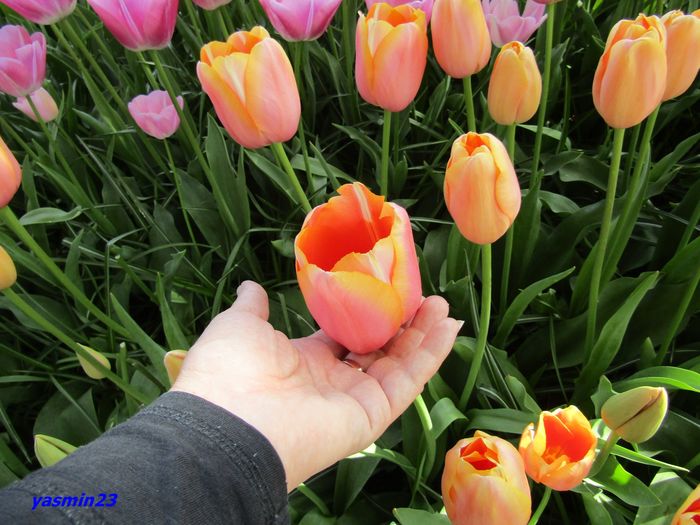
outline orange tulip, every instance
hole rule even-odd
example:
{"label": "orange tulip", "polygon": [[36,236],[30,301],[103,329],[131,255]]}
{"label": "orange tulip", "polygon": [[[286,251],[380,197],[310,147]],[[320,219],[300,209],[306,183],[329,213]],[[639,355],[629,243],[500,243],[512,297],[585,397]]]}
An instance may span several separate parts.
{"label": "orange tulip", "polygon": [[428,41],[425,14],[422,10],[405,5],[393,7],[385,3],[372,5],[366,17],[362,12],[358,21],[356,35],[356,56],[355,71],[358,90],[363,99],[369,103],[392,112],[402,111],[413,101],[420,87],[427,61]]}
{"label": "orange tulip", "polygon": [[477,430],[473,438],[462,439],[446,454],[444,471],[442,478],[442,493],[445,507],[448,516],[453,525],[527,525],[531,512],[531,495],[522,459],[515,447],[507,441]]}
{"label": "orange tulip", "polygon": [[20,166],[13,154],[0,136],[0,208],[5,206],[11,201],[21,184],[22,174]]}
{"label": "orange tulip", "polygon": [[13,260],[4,248],[0,245],[0,291],[7,289],[14,285],[17,278],[17,272]]}
{"label": "orange tulip", "polygon": [[645,119],[660,104],[666,87],[667,71],[666,46],[666,30],[659,17],[639,15],[635,20],[622,20],[613,27],[609,35],[604,53],[600,60],[595,74],[593,86],[593,100],[596,108],[608,125],[614,128],[628,128],[636,125]]}
{"label": "orange tulip", "polygon": [[495,122],[502,125],[510,125],[516,123],[522,123],[533,117],[539,106],[542,90],[542,79],[532,50],[516,40],[503,46],[496,59],[491,74],[488,92],[488,109]]}
{"label": "orange tulip", "polygon": [[664,101],[674,98],[684,93],[691,85],[695,79],[700,68],[700,10],[690,15],[684,15],[681,11],[675,10],[664,15],[662,19],[667,31],[667,46],[666,51],[668,74],[666,87],[663,97]]}
{"label": "orange tulip", "polygon": [[405,210],[396,204],[384,202],[384,198],[374,194],[361,183],[345,184],[338,189],[339,196],[331,198],[328,203],[317,207],[309,213],[295,241],[296,268],[299,284],[309,310],[325,333],[351,351],[360,354],[369,353],[383,346],[416,311],[421,300],[421,281],[409,217]]}
{"label": "orange tulip", "polygon": [[532,422],[522,433],[519,449],[524,461],[527,474],[535,481],[559,491],[569,490],[580,484],[590,470],[595,458],[597,440],[589,422],[576,406],[570,406],[564,409],[558,409],[553,412],[545,411],[541,413],[536,429]]}
{"label": "orange tulip", "polygon": [[471,132],[460,137],[454,142],[444,181],[444,194],[447,207],[457,226],[464,237],[477,244],[487,244],[495,242],[508,230],[518,214],[521,203],[521,193],[513,165],[503,143],[491,134],[479,134]]}
{"label": "orange tulip", "polygon": [[431,25],[433,47],[438,63],[447,74],[455,78],[464,78],[479,72],[489,63],[491,51],[491,41],[481,2],[477,0],[436,0],[433,10]]}
{"label": "orange tulip", "polygon": [[265,29],[259,26],[249,31],[240,31],[231,35],[226,42],[211,42],[202,47],[200,61],[197,66],[197,73],[204,90],[211,99],[217,114],[229,134],[244,147],[254,149],[291,139],[297,131],[301,110],[299,94],[291,64],[281,45],[269,36]]}
{"label": "orange tulip", "polygon": [[689,495],[673,517],[671,525],[696,525],[700,524],[700,484]]}

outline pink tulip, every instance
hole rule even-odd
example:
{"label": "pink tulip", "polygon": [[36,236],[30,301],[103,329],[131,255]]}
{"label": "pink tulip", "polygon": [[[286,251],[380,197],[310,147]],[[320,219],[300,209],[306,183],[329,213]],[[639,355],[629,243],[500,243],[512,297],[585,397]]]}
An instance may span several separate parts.
{"label": "pink tulip", "polygon": [[40,88],[45,79],[46,59],[46,41],[44,35],[38,32],[30,35],[24,27],[11,25],[7,25],[0,28],[0,91],[15,97],[24,97]]}
{"label": "pink tulip", "polygon": [[259,0],[262,6],[275,29],[288,41],[302,41],[315,40],[325,33],[342,0]]}
{"label": "pink tulip", "polygon": [[32,22],[43,25],[52,24],[71,14],[75,8],[76,4],[76,0],[0,0],[0,4],[4,4],[25,18]]}
{"label": "pink tulip", "polygon": [[482,0],[482,4],[492,41],[495,46],[500,47],[509,42],[514,41],[525,43],[546,18],[544,5],[530,0],[526,3],[523,14],[520,14],[517,0]]}
{"label": "pink tulip", "polygon": [[233,0],[192,0],[196,5],[206,10],[214,10],[224,5],[228,4]]}
{"label": "pink tulip", "polygon": [[[128,105],[129,112],[139,127],[147,134],[158,139],[164,139],[174,134],[180,126],[180,119],[177,111],[170,97],[166,91],[154,91],[147,95],[141,95],[134,98]],[[182,109],[184,106],[184,102],[181,96],[177,96],[177,101]]]}
{"label": "pink tulip", "polygon": [[562,0],[533,0],[537,3],[547,5],[556,3]]}
{"label": "pink tulip", "polygon": [[53,120],[58,116],[59,112],[58,106],[53,98],[43,87],[26,97],[20,97],[13,104],[14,107],[36,122],[38,122],[37,116],[27,100],[28,97],[32,100],[42,121],[49,122]]}
{"label": "pink tulip", "polygon": [[88,2],[114,37],[126,48],[135,51],[162,49],[170,43],[174,32],[178,10],[178,0],[88,0]]}
{"label": "pink tulip", "polygon": [[371,8],[374,4],[383,2],[395,7],[399,5],[406,4],[417,9],[421,9],[426,15],[426,22],[430,22],[434,1],[435,0],[366,0],[367,9]]}

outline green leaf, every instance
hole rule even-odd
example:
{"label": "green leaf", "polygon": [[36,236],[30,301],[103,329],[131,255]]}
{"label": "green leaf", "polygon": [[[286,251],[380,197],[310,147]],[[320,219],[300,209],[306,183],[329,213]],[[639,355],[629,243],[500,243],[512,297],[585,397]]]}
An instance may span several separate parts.
{"label": "green leaf", "polygon": [[612,453],[616,456],[624,458],[636,463],[648,465],[667,469],[676,470],[684,472],[688,472],[689,469],[654,459],[643,454],[628,449],[616,444],[612,449]]}
{"label": "green leaf", "polygon": [[431,433],[433,440],[437,440],[444,431],[454,422],[462,419],[466,419],[466,417],[454,404],[452,400],[448,398],[444,398],[439,400],[432,408],[430,411],[430,415],[433,426],[431,430]]}
{"label": "green leaf", "polygon": [[660,501],[653,491],[637,478],[624,469],[613,456],[609,456],[601,470],[592,480],[603,487],[606,491],[610,492],[622,500],[630,505],[636,506],[649,505],[655,505],[660,503]]}
{"label": "green leaf", "polygon": [[607,187],[607,182],[609,171],[609,166],[594,158],[586,155],[582,155],[576,159],[562,166],[559,171],[560,177],[563,182],[585,182],[594,186],[601,190],[605,191]]}
{"label": "green leaf", "polygon": [[179,349],[186,350],[191,347],[171,309],[169,300],[167,299],[166,294],[161,276],[158,273],[156,283],[156,288],[164,331],[169,348],[175,350]]}
{"label": "green leaf", "polygon": [[578,205],[573,201],[565,196],[560,194],[544,191],[540,191],[539,195],[542,202],[546,204],[552,212],[563,215],[574,213],[580,209]]}
{"label": "green leaf", "polygon": [[616,393],[607,377],[603,375],[600,379],[597,390],[591,397],[595,408],[596,417],[600,417],[600,412],[603,405],[606,401]]}
{"label": "green leaf", "polygon": [[372,457],[345,459],[339,462],[337,468],[333,502],[336,515],[342,514],[350,507],[374,472],[380,462],[380,458]]}
{"label": "green leaf", "polygon": [[401,525],[450,525],[450,521],[446,515],[431,513],[423,510],[419,510],[411,508],[395,508],[392,512]]}
{"label": "green leaf", "polygon": [[69,211],[65,211],[55,208],[43,207],[28,212],[19,219],[20,223],[25,226],[41,224],[51,224],[67,222],[76,218],[82,214],[82,210],[79,206]]}
{"label": "green leaf", "polygon": [[585,511],[589,518],[591,524],[600,525],[613,525],[612,519],[610,515],[602,502],[598,501],[597,497],[592,494],[586,493],[581,494],[583,500]]}
{"label": "green leaf", "polygon": [[381,159],[381,147],[364,133],[356,128],[333,123],[334,127],[338,128],[359,144],[362,149],[370,155],[375,165],[379,166]]}
{"label": "green leaf", "polygon": [[179,173],[182,188],[181,195],[187,213],[193,218],[196,225],[202,233],[211,247],[216,248],[220,248],[225,245],[224,234],[221,225],[221,219],[218,213],[216,212],[217,206],[216,202],[209,190],[194,178],[185,173]]}
{"label": "green leaf", "polygon": [[700,393],[700,374],[694,371],[676,367],[668,366],[661,366],[657,367],[651,367],[636,373],[629,378],[625,380],[620,381],[615,384],[616,389],[622,391],[628,390],[640,386],[660,386],[672,389],[677,389],[690,391]]}
{"label": "green leaf", "polygon": [[542,410],[534,399],[529,395],[525,386],[519,379],[509,374],[505,379],[509,389],[513,395],[521,409],[527,410],[538,417]]}
{"label": "green leaf", "polygon": [[473,409],[465,413],[469,421],[468,429],[477,430],[487,430],[520,435],[529,424],[537,420],[539,414],[535,415],[527,412],[504,408],[500,409]]}
{"label": "green leaf", "polygon": [[671,521],[672,517],[687,497],[691,489],[678,475],[672,472],[661,471],[657,473],[650,484],[650,488],[661,502],[656,505],[644,505],[639,507],[635,518],[634,525],[668,525]]}

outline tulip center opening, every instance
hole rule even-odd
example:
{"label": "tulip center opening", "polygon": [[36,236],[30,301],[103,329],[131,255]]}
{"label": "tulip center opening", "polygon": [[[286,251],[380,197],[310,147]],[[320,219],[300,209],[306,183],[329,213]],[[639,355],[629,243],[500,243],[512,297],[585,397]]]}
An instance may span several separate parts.
{"label": "tulip center opening", "polygon": [[562,420],[553,415],[548,415],[543,418],[546,438],[546,448],[542,456],[545,462],[550,464],[562,457],[567,457],[570,461],[577,462],[583,459],[589,451],[594,443],[595,437],[584,429],[579,430],[572,425],[570,429]]}
{"label": "tulip center opening", "polygon": [[489,448],[487,444],[481,438],[477,438],[471,443],[460,450],[460,457],[471,465],[477,470],[483,471],[486,470],[490,470],[498,466],[498,456],[497,452]]}

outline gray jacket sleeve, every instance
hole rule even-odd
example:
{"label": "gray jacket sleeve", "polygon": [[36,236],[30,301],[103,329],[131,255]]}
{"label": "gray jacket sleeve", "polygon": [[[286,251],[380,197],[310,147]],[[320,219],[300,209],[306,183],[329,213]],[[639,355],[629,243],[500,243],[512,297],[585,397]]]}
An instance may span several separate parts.
{"label": "gray jacket sleeve", "polygon": [[288,523],[286,486],[284,468],[277,454],[265,437],[247,423],[221,408],[190,394],[172,392],[165,394],[130,420],[112,429],[93,442],[79,449],[58,464],[38,471],[0,491],[0,523],[147,523],[273,525]]}

